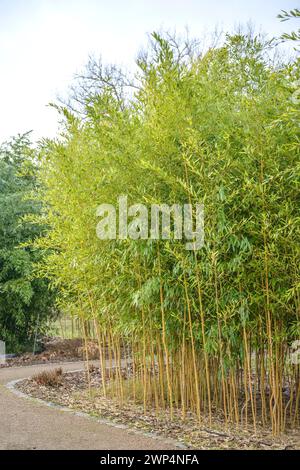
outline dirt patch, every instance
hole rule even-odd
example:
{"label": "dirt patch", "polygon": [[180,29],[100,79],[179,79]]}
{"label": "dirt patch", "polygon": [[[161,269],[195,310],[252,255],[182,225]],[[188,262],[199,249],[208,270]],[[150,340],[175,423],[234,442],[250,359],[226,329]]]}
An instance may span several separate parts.
{"label": "dirt patch", "polygon": [[[50,362],[52,363],[59,362],[84,360],[86,357],[84,342],[81,338],[70,339],[54,338],[45,338],[43,341],[43,351],[37,354],[26,353],[7,360],[5,364],[1,364],[0,367],[7,367],[24,366],[47,363]],[[88,349],[89,359],[93,360],[98,358],[99,354],[96,341],[90,340],[88,342]]]}
{"label": "dirt patch", "polygon": [[[125,404],[120,404],[115,398],[104,398],[101,386],[101,376],[98,368],[93,367],[90,371],[91,388],[90,393],[88,389],[87,372],[63,373],[61,382],[55,386],[38,385],[37,380],[31,379],[20,382],[17,386],[23,392],[34,397],[85,412],[93,416],[102,418],[147,432],[155,433],[163,437],[175,439],[182,442],[189,448],[202,449],[287,449],[291,450],[300,449],[300,430],[291,430],[276,438],[267,430],[258,427],[256,436],[249,430],[233,427],[226,427],[221,417],[215,413],[212,427],[204,417],[200,425],[195,414],[188,413],[185,420],[183,421],[179,410],[175,411],[173,420],[171,423],[168,410],[156,414],[154,410],[149,410],[145,413],[142,405],[127,399]],[[131,372],[124,369],[124,375]],[[108,387],[113,394],[113,387],[109,387],[109,382]]]}

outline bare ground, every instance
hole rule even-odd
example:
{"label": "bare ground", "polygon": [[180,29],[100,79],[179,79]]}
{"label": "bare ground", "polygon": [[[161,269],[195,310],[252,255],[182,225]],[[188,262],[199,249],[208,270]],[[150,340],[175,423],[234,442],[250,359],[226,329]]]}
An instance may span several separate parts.
{"label": "bare ground", "polygon": [[[289,429],[283,434],[275,438],[268,429],[258,425],[256,435],[249,424],[247,430],[243,427],[225,426],[223,417],[215,409],[213,421],[210,425],[204,415],[200,424],[194,413],[188,413],[184,421],[180,410],[174,410],[174,419],[170,421],[170,416],[167,409],[155,414],[155,406],[145,411],[142,404],[142,395],[133,400],[131,396],[126,394],[126,398],[122,404],[118,400],[113,398],[114,392],[112,383],[107,376],[107,387],[110,391],[108,396],[104,398],[101,383],[101,377],[100,370],[93,365],[90,369],[91,393],[88,392],[88,385],[87,376],[85,371],[63,374],[59,370],[58,382],[50,383],[42,381],[40,376],[33,380],[26,380],[17,384],[17,388],[31,396],[90,414],[94,417],[98,417],[147,432],[155,433],[166,438],[171,438],[184,444],[187,448],[208,449],[300,449],[300,431]],[[130,364],[128,372],[124,362],[123,372],[125,377],[130,371]],[[125,381],[123,392],[126,393]],[[111,369],[112,375],[115,369]]]}

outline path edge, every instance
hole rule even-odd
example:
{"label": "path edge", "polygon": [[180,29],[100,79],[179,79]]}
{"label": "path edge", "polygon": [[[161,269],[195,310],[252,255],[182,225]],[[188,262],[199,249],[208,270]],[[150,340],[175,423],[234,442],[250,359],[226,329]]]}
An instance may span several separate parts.
{"label": "path edge", "polygon": [[[182,450],[188,450],[189,448],[187,445],[180,441],[171,438],[167,438],[154,432],[150,432],[142,431],[128,425],[120,423],[116,423],[110,420],[103,418],[93,416],[85,412],[79,411],[74,410],[68,407],[34,397],[19,390],[16,387],[17,384],[26,380],[30,379],[30,377],[25,378],[16,379],[9,382],[4,385],[4,387],[20,398],[21,398],[64,412],[70,413],[76,416],[95,421],[103,425],[105,425],[119,429],[123,429],[131,433],[145,437],[154,439],[176,447]],[[78,369],[71,371],[66,371],[67,374],[81,372],[85,369]]]}

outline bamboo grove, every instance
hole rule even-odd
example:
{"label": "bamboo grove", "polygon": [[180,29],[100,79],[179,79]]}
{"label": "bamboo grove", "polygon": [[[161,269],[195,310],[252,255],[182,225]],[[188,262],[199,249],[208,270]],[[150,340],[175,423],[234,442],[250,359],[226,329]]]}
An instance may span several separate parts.
{"label": "bamboo grove", "polygon": [[[62,311],[80,318],[84,327],[86,319],[94,321],[99,346],[102,380],[99,385],[104,395],[113,394],[119,401],[134,400],[173,418],[177,413],[187,420],[190,413],[195,413],[200,422],[212,423],[215,413],[221,414],[226,426],[232,424],[246,427],[271,426],[275,435],[287,428],[299,426],[300,386],[299,363],[289,360],[293,342],[300,338],[299,251],[299,100],[293,99],[299,77],[299,59],[284,62],[277,58],[271,43],[250,35],[227,36],[223,44],[198,54],[184,43],[178,45],[172,38],[154,33],[146,52],[137,59],[137,71],[132,81],[116,67],[106,68],[90,63],[89,75],[78,85],[76,103],[81,108],[76,111],[70,106],[58,107],[64,122],[61,137],[41,143],[39,175],[45,210],[41,220],[50,228],[35,244],[46,252],[44,262],[38,266],[38,275],[47,277],[59,291],[58,304]],[[182,240],[99,240],[96,235],[96,207],[102,203],[116,204],[120,194],[128,195],[128,203],[163,204],[204,202],[205,224],[205,246],[197,251],[187,251]]]}

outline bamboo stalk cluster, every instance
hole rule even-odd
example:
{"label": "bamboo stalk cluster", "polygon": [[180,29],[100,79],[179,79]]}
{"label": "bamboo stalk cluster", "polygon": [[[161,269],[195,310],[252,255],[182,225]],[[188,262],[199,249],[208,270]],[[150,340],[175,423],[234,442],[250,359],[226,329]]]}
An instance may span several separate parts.
{"label": "bamboo stalk cluster", "polygon": [[[274,63],[268,54],[269,44],[248,35],[228,37],[222,46],[197,54],[155,33],[147,56],[139,58],[137,75],[130,95],[125,93],[127,82],[98,76],[99,87],[85,88],[82,116],[67,109],[61,110],[65,117],[65,129],[60,139],[45,142],[40,151],[41,196],[47,209],[43,215],[50,229],[35,243],[46,250],[45,262],[38,269],[39,276],[47,276],[60,291],[58,303],[65,312],[94,321],[99,347],[103,394],[113,393],[121,402],[131,399],[142,402],[145,410],[154,407],[158,412],[179,413],[187,420],[190,412],[196,413],[199,421],[212,422],[215,414],[221,415],[226,425],[233,423],[244,426],[271,426],[274,434],[299,425],[300,376],[299,365],[288,361],[292,343],[300,337],[299,256],[299,105],[290,99],[294,90],[292,83],[299,78],[299,63]],[[181,240],[99,240],[96,236],[96,207],[103,202],[115,204],[120,194],[126,194],[132,203],[205,203],[205,243],[201,250],[189,253]]]}

